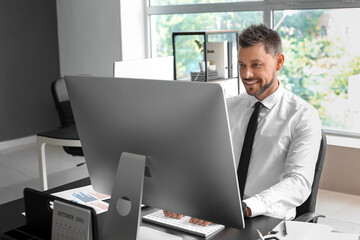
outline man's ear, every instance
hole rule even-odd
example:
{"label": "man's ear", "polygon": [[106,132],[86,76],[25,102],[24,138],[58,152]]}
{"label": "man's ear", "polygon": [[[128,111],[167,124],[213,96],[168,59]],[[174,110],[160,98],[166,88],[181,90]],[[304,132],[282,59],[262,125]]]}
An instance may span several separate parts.
{"label": "man's ear", "polygon": [[283,53],[279,53],[276,57],[275,62],[276,60],[276,71],[280,71],[284,63],[285,57]]}

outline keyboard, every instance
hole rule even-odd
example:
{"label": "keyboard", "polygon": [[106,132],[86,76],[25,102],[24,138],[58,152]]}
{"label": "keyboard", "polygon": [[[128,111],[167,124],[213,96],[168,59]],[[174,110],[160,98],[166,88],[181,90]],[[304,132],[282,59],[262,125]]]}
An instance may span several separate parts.
{"label": "keyboard", "polygon": [[143,220],[164,226],[178,230],[194,234],[199,236],[206,237],[207,237],[225,228],[225,226],[223,225],[212,223],[207,226],[203,226],[194,224],[189,222],[190,218],[190,217],[185,216],[181,219],[173,219],[165,216],[162,209],[157,211],[152,213],[144,216],[142,218]]}

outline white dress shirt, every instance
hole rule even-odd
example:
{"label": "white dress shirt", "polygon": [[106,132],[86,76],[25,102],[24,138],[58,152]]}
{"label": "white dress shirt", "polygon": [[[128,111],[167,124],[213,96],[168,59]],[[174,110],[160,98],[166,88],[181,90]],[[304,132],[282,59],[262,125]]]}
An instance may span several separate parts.
{"label": "white dress shirt", "polygon": [[[263,106],[260,113],[250,161],[247,179],[244,194],[244,201],[252,211],[252,217],[260,215],[266,215],[279,218],[288,219],[294,218],[296,213],[296,207],[302,204],[310,194],[314,175],[314,171],[318,155],[321,137],[321,123],[316,109],[306,102],[284,88],[280,85],[276,91],[262,101]],[[258,100],[253,96],[244,93],[237,96],[227,99],[228,111],[235,158],[237,166],[239,166],[240,155],[249,119],[254,109],[254,105]]]}

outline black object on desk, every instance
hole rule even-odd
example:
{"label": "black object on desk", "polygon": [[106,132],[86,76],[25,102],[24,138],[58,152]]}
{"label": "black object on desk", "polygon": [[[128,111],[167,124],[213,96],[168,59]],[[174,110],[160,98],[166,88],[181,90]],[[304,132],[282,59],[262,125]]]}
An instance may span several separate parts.
{"label": "black object on desk", "polygon": [[52,233],[52,229],[53,211],[50,205],[54,203],[55,199],[63,203],[90,211],[92,230],[92,235],[94,240],[98,240],[97,221],[96,213],[93,208],[86,206],[58,197],[42,192],[37,191],[29,188],[25,188],[24,191],[25,211],[26,215],[26,222],[27,232],[33,235],[42,239],[51,239]]}
{"label": "black object on desk", "polygon": [[[21,213],[25,213],[25,207],[24,200],[25,199],[22,198],[6,203],[0,205],[0,216],[2,216],[0,219],[0,240],[7,239],[37,239],[27,233],[26,220],[25,216]],[[92,184],[91,183],[89,178],[85,178],[68,184],[66,184],[46,191],[46,193],[53,193],[80,187]]]}

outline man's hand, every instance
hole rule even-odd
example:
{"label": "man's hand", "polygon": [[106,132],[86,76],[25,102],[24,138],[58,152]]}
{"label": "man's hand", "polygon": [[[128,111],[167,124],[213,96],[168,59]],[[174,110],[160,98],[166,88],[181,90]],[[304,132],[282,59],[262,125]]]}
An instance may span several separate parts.
{"label": "man's hand", "polygon": [[247,218],[251,217],[252,213],[250,208],[246,206],[248,205],[244,202],[242,202],[242,209],[244,218]]}
{"label": "man's hand", "polygon": [[248,207],[247,206],[246,213],[247,213],[246,217],[251,217],[252,215],[251,209]]}
{"label": "man's hand", "polygon": [[206,226],[210,224],[211,222],[203,220],[202,220],[195,218],[190,218],[189,222],[195,224],[203,226]]}
{"label": "man's hand", "polygon": [[183,215],[181,214],[176,213],[164,210],[163,211],[165,216],[176,219],[182,219]]}
{"label": "man's hand", "polygon": [[[195,224],[203,226],[206,226],[210,224],[212,222],[204,221],[206,220],[202,220],[195,218],[190,218],[189,222]],[[165,216],[176,219],[182,219],[183,215],[181,214],[176,213],[169,211],[163,210]]]}

